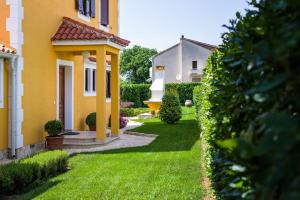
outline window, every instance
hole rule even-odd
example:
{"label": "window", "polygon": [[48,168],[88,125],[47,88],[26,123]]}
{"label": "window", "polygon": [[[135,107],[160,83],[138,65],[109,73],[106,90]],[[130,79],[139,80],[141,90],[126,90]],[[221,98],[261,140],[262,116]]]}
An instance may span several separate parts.
{"label": "window", "polygon": [[111,98],[111,72],[110,71],[106,71],[106,98]]}
{"label": "window", "polygon": [[76,0],[76,9],[78,10],[78,14],[81,19],[88,21],[90,21],[90,18],[95,18],[95,0]]}
{"label": "window", "polygon": [[192,61],[192,69],[197,69],[197,61]]}
{"label": "window", "polygon": [[92,80],[92,85],[93,83],[92,87],[92,91],[95,92],[96,92],[96,69],[93,69]]}
{"label": "window", "polygon": [[196,82],[201,82],[202,78],[203,77],[192,77],[192,82],[198,83]]}
{"label": "window", "polygon": [[109,24],[109,0],[101,0],[100,7],[100,21],[102,26],[107,27]]}
{"label": "window", "polygon": [[84,67],[84,95],[87,96],[95,96],[96,94],[96,64],[85,64]]}
{"label": "window", "polygon": [[3,108],[4,106],[4,60],[0,58],[0,108]]}
{"label": "window", "polygon": [[[84,68],[84,96],[96,96],[96,63],[85,63]],[[106,73],[106,98],[111,98],[111,73],[108,66]]]}

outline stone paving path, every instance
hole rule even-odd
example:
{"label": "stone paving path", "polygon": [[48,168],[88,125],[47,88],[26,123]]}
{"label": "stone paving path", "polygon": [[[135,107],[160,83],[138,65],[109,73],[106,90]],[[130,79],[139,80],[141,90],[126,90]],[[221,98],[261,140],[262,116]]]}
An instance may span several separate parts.
{"label": "stone paving path", "polygon": [[129,121],[126,127],[121,130],[120,139],[116,140],[111,143],[101,146],[93,148],[85,149],[64,149],[70,154],[80,153],[89,152],[97,152],[124,148],[135,147],[146,146],[153,142],[156,138],[156,136],[154,135],[147,136],[141,135],[136,135],[122,134],[125,132],[131,129],[138,128],[136,127],[142,126],[142,123],[130,120]]}
{"label": "stone paving path", "polygon": [[87,152],[97,152],[110,150],[117,149],[133,147],[145,146],[148,145],[153,142],[156,138],[156,137],[143,136],[131,135],[125,134],[121,134],[119,139],[109,144],[107,144],[103,146],[87,149],[64,149],[70,154],[80,153]]}

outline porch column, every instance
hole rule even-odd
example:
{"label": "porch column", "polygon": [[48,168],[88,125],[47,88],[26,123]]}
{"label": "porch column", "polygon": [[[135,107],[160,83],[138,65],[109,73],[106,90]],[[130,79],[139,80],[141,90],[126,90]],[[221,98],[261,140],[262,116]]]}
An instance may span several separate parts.
{"label": "porch column", "polygon": [[119,127],[120,121],[119,123],[120,107],[120,78],[119,58],[119,54],[115,54],[111,55],[111,123],[111,132],[113,136],[118,136],[119,134]]}
{"label": "porch column", "polygon": [[99,47],[96,51],[97,66],[96,73],[96,139],[100,141],[105,142],[106,138],[106,128],[107,124],[106,115],[106,51],[105,47]]}

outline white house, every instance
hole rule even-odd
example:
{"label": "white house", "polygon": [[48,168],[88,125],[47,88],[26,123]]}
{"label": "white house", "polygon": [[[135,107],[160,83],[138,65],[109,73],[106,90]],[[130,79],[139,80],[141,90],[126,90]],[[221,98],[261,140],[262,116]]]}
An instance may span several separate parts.
{"label": "white house", "polygon": [[158,73],[160,73],[160,70],[157,70],[157,67],[164,67],[164,82],[167,83],[193,82],[199,82],[203,74],[203,69],[205,68],[206,62],[209,56],[216,46],[208,44],[185,38],[186,37],[182,36],[180,42],[177,44],[159,53],[152,58],[152,66],[150,75],[152,75],[152,82],[154,82]]}
{"label": "white house", "polygon": [[164,91],[164,85],[167,83],[181,83],[196,82],[200,82],[203,75],[203,71],[205,67],[207,60],[209,56],[216,47],[216,46],[208,44],[185,38],[186,37],[182,36],[179,43],[159,53],[152,58],[152,68],[150,68],[150,76],[152,80],[152,84],[151,89],[152,93],[152,97],[149,101],[157,102],[161,101]]}

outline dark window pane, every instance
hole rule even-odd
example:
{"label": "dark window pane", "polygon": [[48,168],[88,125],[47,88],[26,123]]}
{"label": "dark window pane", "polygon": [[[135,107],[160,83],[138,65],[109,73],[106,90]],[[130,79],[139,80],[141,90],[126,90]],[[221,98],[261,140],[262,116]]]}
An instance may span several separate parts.
{"label": "dark window pane", "polygon": [[90,83],[89,75],[90,69],[85,69],[85,91],[88,92],[89,92],[89,81]]}
{"label": "dark window pane", "polygon": [[93,90],[95,93],[96,89],[96,71],[97,70],[93,69]]}
{"label": "dark window pane", "polygon": [[192,64],[193,69],[197,69],[197,61],[193,61]]}
{"label": "dark window pane", "polygon": [[105,26],[109,25],[109,0],[101,0],[101,23],[104,27]]}
{"label": "dark window pane", "polygon": [[76,7],[78,11],[82,14],[84,14],[84,0],[77,0],[76,3]]}
{"label": "dark window pane", "polygon": [[107,71],[106,74],[106,97],[109,98],[111,97],[111,75],[110,71]]}

